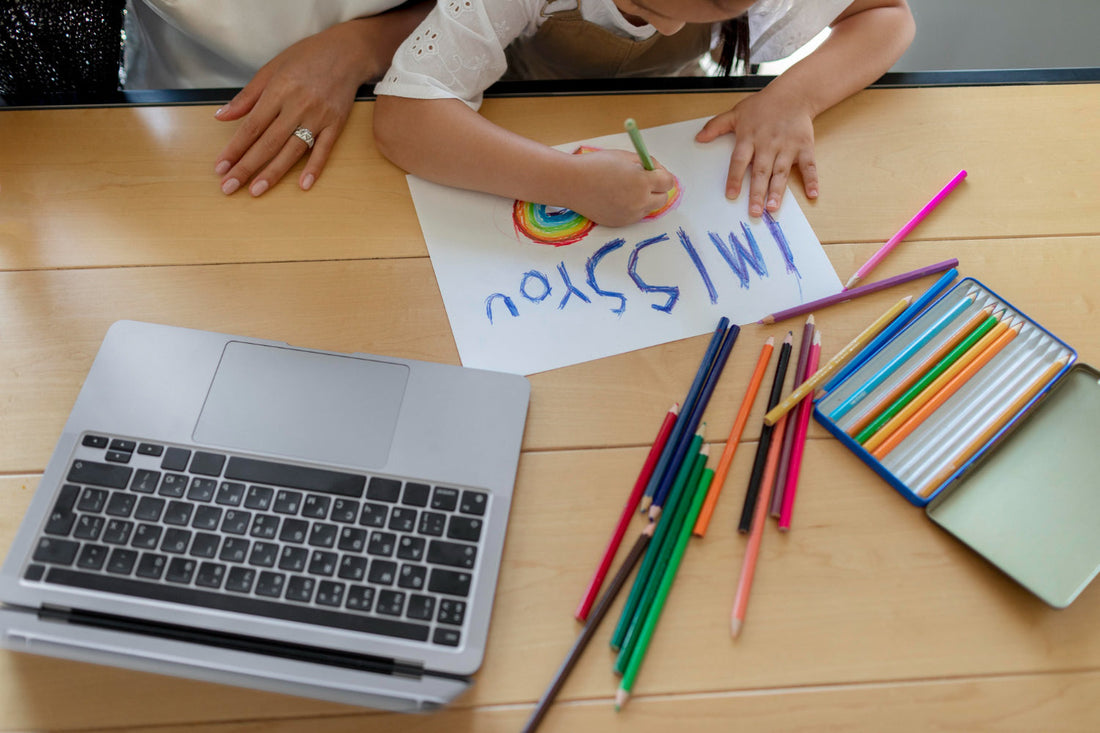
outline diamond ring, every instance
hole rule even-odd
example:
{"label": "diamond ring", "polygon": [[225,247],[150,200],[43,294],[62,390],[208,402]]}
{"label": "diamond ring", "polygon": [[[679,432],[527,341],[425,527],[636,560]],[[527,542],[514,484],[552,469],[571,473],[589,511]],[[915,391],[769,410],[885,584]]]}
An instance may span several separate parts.
{"label": "diamond ring", "polygon": [[307,128],[299,126],[294,132],[293,135],[305,142],[309,149],[313,148],[315,141],[313,133]]}

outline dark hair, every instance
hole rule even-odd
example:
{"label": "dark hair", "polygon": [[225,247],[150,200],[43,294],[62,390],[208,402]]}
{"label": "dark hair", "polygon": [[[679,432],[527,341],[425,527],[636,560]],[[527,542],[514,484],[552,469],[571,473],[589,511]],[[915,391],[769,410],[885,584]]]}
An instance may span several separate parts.
{"label": "dark hair", "polygon": [[751,73],[750,68],[749,29],[747,12],[734,18],[722,22],[720,34],[718,65],[724,76],[729,76],[735,69],[745,73]]}

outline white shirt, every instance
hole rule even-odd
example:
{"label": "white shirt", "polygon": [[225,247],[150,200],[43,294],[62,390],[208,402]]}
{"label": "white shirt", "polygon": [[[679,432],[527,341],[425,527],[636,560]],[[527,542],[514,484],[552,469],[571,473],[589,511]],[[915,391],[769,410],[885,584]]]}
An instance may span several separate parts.
{"label": "white shirt", "polygon": [[[438,4],[396,52],[392,66],[375,88],[377,94],[422,99],[459,98],[474,110],[480,106],[484,90],[502,77],[507,68],[504,50],[515,39],[532,37],[545,19],[544,10],[575,9],[577,0],[553,0],[548,6],[546,0],[438,0]],[[850,4],[852,0],[760,0],[749,9],[750,49],[753,64],[788,56],[823,30]],[[583,19],[620,35],[644,41],[656,32],[652,25],[635,26],[627,21],[612,0],[582,0],[580,7]]]}
{"label": "white shirt", "polygon": [[127,89],[153,89],[243,87],[263,65],[294,43],[336,24],[359,17],[377,14],[400,4],[401,0],[193,0],[127,0],[125,64]]}

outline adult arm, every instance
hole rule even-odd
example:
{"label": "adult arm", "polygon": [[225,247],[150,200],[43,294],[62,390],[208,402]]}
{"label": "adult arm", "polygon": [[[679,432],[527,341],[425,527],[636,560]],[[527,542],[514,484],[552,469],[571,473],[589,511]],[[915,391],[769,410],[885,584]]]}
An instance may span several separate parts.
{"label": "adult arm", "polygon": [[[242,90],[215,114],[220,121],[242,120],[232,138],[217,156],[215,170],[220,175],[222,191],[228,195],[247,183],[253,196],[261,195],[308,152],[309,158],[300,175],[299,186],[307,191],[318,178],[347,120],[359,85],[377,80],[386,71],[397,47],[435,5],[430,0],[402,6],[382,14],[345,21],[295,43],[263,66]],[[312,150],[293,133],[299,126],[309,129],[316,140]]]}

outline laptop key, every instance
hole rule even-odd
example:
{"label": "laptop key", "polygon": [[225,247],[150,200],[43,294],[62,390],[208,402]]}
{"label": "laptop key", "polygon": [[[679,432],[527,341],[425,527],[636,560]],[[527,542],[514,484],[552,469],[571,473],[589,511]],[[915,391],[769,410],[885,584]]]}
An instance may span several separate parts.
{"label": "laptop key", "polygon": [[246,508],[266,511],[271,507],[274,495],[274,490],[267,487],[252,485],[248,490],[243,504]]}
{"label": "laptop key", "polygon": [[102,568],[108,555],[108,548],[101,545],[85,544],[81,549],[76,563],[78,567],[93,570],[98,570]]}
{"label": "laptop key", "polygon": [[433,637],[433,642],[440,645],[447,646],[458,646],[461,640],[461,634],[458,629],[439,627],[435,631]]}
{"label": "laptop key", "polygon": [[115,492],[111,494],[106,506],[105,513],[109,515],[123,517],[130,517],[138,497],[133,494],[120,492]]}
{"label": "laptop key", "polygon": [[389,556],[393,555],[397,539],[396,533],[373,531],[370,536],[367,547],[367,552],[372,555],[376,555]]}
{"label": "laptop key", "polygon": [[160,548],[162,551],[177,554],[181,554],[186,552],[192,533],[188,530],[176,528],[169,528],[165,533]]}
{"label": "laptop key", "polygon": [[165,499],[146,496],[140,498],[134,513],[134,518],[145,521],[152,522],[158,522],[167,503]]}
{"label": "laptop key", "polygon": [[187,526],[190,522],[194,505],[183,501],[170,501],[163,515],[163,521],[167,524],[179,526]]}
{"label": "laptop key", "polygon": [[422,590],[425,586],[427,571],[427,567],[419,565],[403,564],[398,575],[398,583],[399,587],[417,590]]}
{"label": "laptop key", "polygon": [[190,450],[174,447],[168,447],[165,453],[161,466],[164,470],[173,471],[182,471],[186,469],[191,454]]}
{"label": "laptop key", "polygon": [[376,559],[371,562],[368,577],[368,581],[380,585],[392,585],[395,581],[397,570],[397,563],[390,561]]}
{"label": "laptop key", "polygon": [[406,560],[419,561],[423,558],[427,542],[424,538],[418,537],[402,536],[398,542],[397,557]]}
{"label": "laptop key", "polygon": [[364,502],[360,516],[359,523],[364,526],[380,528],[385,526],[389,509],[388,505],[366,502]]}
{"label": "laptop key", "polygon": [[462,492],[459,507],[459,511],[464,514],[483,516],[487,505],[487,493],[478,491],[466,490]]}
{"label": "laptop key", "polygon": [[226,461],[226,455],[212,453],[201,451],[196,451],[190,463],[190,472],[196,474],[208,476],[219,476]]}
{"label": "laptop key", "polygon": [[343,603],[345,584],[334,581],[320,581],[317,588],[316,601],[319,605],[335,607],[340,607]]}
{"label": "laptop key", "polygon": [[279,561],[279,569],[286,570],[292,572],[299,572],[303,571],[308,561],[308,551],[304,548],[283,546]]}
{"label": "laptop key", "polygon": [[73,533],[73,537],[84,540],[97,540],[106,521],[104,517],[95,515],[79,515]]}
{"label": "laptop key", "polygon": [[348,609],[359,611],[368,612],[372,610],[375,592],[374,588],[368,586],[356,585],[351,585],[348,590],[346,604]]}
{"label": "laptop key", "polygon": [[136,448],[136,442],[131,440],[121,439],[116,438],[111,440],[109,447],[109,451],[114,451],[132,453]]}
{"label": "laptop key", "polygon": [[433,568],[429,577],[428,591],[465,597],[469,594],[472,576],[468,573],[447,570],[440,568]]}
{"label": "laptop key", "polygon": [[281,597],[285,583],[286,576],[284,574],[271,571],[260,571],[255,591],[257,595],[277,598]]}
{"label": "laptop key", "polygon": [[184,584],[189,584],[196,568],[196,561],[182,557],[176,557],[169,560],[165,576],[165,580],[173,583]]}
{"label": "laptop key", "polygon": [[309,523],[304,520],[288,518],[283,520],[283,524],[280,533],[279,539],[284,542],[292,542],[298,544],[304,543],[307,537]]}
{"label": "laptop key", "polygon": [[447,515],[438,512],[422,511],[417,531],[419,534],[431,536],[442,536],[446,525]]}
{"label": "laptop key", "polygon": [[364,578],[368,562],[366,558],[352,555],[343,555],[340,560],[338,571],[338,576],[343,579],[359,581]]}
{"label": "laptop key", "polygon": [[199,586],[213,588],[220,588],[226,573],[226,566],[220,563],[208,562],[202,562],[199,566],[198,571],[195,577],[195,584]]}
{"label": "laptop key", "polygon": [[107,572],[122,575],[129,575],[132,571],[135,564],[138,558],[138,552],[134,550],[116,548],[111,551],[106,568]]}
{"label": "laptop key", "polygon": [[97,448],[102,449],[108,447],[108,438],[104,436],[89,434],[82,439],[82,445],[86,447]]}
{"label": "laptop key", "polygon": [[282,489],[276,493],[273,508],[275,512],[285,514],[297,514],[299,510],[303,496],[301,492]]}
{"label": "laptop key", "polygon": [[179,498],[183,496],[187,487],[188,479],[187,475],[176,473],[166,473],[163,477],[158,492],[159,495],[171,498]]}
{"label": "laptop key", "polygon": [[429,543],[427,559],[429,563],[469,569],[474,568],[477,552],[476,546],[439,540],[433,540]]}
{"label": "laptop key", "polygon": [[414,509],[400,507],[396,507],[392,510],[388,527],[389,529],[406,533],[414,531],[417,521],[418,512]]}
{"label": "laptop key", "polygon": [[382,590],[378,594],[376,608],[377,613],[393,616],[402,616],[406,594],[402,591]]}
{"label": "laptop key", "polygon": [[430,508],[443,511],[454,511],[457,505],[459,494],[458,490],[452,488],[442,487],[436,487],[433,493]]}
{"label": "laptop key", "polygon": [[139,493],[154,493],[161,479],[161,472],[147,469],[137,469],[134,474],[133,481],[130,486],[130,490]]}
{"label": "laptop key", "polygon": [[430,492],[430,486],[421,483],[407,482],[402,497],[402,503],[408,505],[418,507],[423,507],[427,506]]}
{"label": "laptop key", "polygon": [[286,599],[306,603],[311,601],[316,583],[315,579],[305,576],[294,575],[289,578],[285,595]]}
{"label": "laptop key", "polygon": [[428,596],[417,594],[413,594],[409,596],[406,612],[406,616],[411,619],[429,621],[432,619],[435,607],[435,598]]}
{"label": "laptop key", "polygon": [[339,549],[350,552],[361,553],[365,548],[367,537],[367,530],[351,527],[343,527],[340,532],[338,544]]}
{"label": "laptop key", "polygon": [[335,545],[339,530],[338,525],[322,523],[316,523],[312,525],[308,540],[308,544],[315,547],[320,547],[329,548]]}
{"label": "laptop key", "polygon": [[251,541],[246,539],[230,537],[225,539],[221,551],[218,558],[227,562],[244,563],[249,551],[251,545]]}
{"label": "laptop key", "polygon": [[208,558],[212,558],[216,557],[222,538],[218,535],[206,532],[197,532],[194,537],[189,554],[195,557]]}
{"label": "laptop key", "polygon": [[216,503],[224,505],[238,506],[241,504],[245,490],[245,485],[241,483],[225,481],[221,483],[217,492],[215,499]]}
{"label": "laptop key", "polygon": [[151,550],[156,548],[162,536],[163,528],[156,525],[145,523],[139,523],[134,531],[131,546],[141,549],[147,549]]}
{"label": "laptop key", "polygon": [[358,498],[362,497],[365,480],[364,476],[322,469],[317,469],[234,456],[230,458],[225,470],[225,478],[249,482]]}
{"label": "laptop key", "polygon": [[436,620],[440,623],[457,626],[461,626],[464,622],[466,607],[466,602],[452,599],[441,599],[440,602],[438,615]]}
{"label": "laptop key", "polygon": [[273,567],[279,555],[279,545],[272,543],[257,541],[253,545],[248,561],[249,564],[260,567]]}
{"label": "laptop key", "polygon": [[109,462],[122,464],[129,463],[133,453],[116,451],[107,451],[104,456],[105,460]]}
{"label": "laptop key", "polygon": [[195,529],[210,530],[216,529],[220,523],[223,510],[219,507],[208,505],[199,505],[195,511],[192,525]]}
{"label": "laptop key", "polygon": [[106,504],[108,492],[104,490],[90,487],[86,487],[83,492],[77,504],[76,508],[81,511],[98,513],[102,511]]}
{"label": "laptop key", "polygon": [[469,517],[458,515],[452,515],[448,523],[447,538],[476,542],[479,540],[482,526],[482,520],[476,517]]}
{"label": "laptop key", "polygon": [[332,576],[336,571],[338,560],[338,553],[315,550],[312,554],[309,564],[308,572],[313,575],[326,576]]}
{"label": "laptop key", "polygon": [[168,562],[168,558],[160,554],[146,552],[141,555],[136,571],[137,576],[150,579],[159,580],[163,574]]}
{"label": "laptop key", "polygon": [[367,498],[372,500],[396,503],[400,497],[401,487],[401,481],[379,477],[372,477],[367,488]]}
{"label": "laptop key", "polygon": [[128,544],[134,526],[133,522],[121,519],[109,519],[102,534],[102,541],[112,544],[123,545]]}
{"label": "laptop key", "polygon": [[76,520],[77,515],[73,510],[80,492],[80,488],[74,485],[66,484],[62,488],[44,529],[45,533],[60,536],[67,536]]}
{"label": "laptop key", "polygon": [[342,498],[336,498],[333,503],[330,520],[345,523],[355,523],[359,514],[360,504],[357,500]]}
{"label": "laptop key", "polygon": [[161,456],[164,450],[164,446],[158,444],[146,443],[143,442],[138,445],[137,452],[142,455],[157,457]]}
{"label": "laptop key", "polygon": [[222,522],[221,531],[231,534],[241,535],[245,534],[252,518],[252,513],[241,510],[230,509],[225,511]]}
{"label": "laptop key", "polygon": [[215,479],[198,477],[192,477],[187,493],[187,499],[194,501],[208,502],[213,498],[218,487],[218,483]]}
{"label": "laptop key", "polygon": [[74,461],[66,480],[80,484],[87,484],[109,488],[122,489],[128,485],[133,470],[130,466],[105,464],[89,461]]}
{"label": "laptop key", "polygon": [[251,568],[235,566],[229,569],[225,584],[225,590],[240,593],[250,593],[258,572]]}

